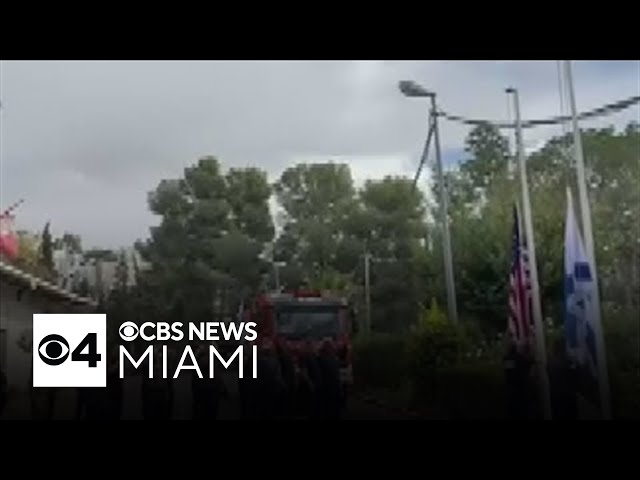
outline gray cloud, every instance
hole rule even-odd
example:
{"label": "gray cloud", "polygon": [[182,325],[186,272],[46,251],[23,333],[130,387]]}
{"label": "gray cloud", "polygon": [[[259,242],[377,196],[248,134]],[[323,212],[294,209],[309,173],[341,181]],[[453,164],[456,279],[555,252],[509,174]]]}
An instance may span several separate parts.
{"label": "gray cloud", "polygon": [[[147,210],[146,195],[160,179],[180,175],[182,169],[203,155],[216,154],[227,167],[252,165],[265,168],[273,179],[292,162],[333,158],[350,162],[357,180],[392,173],[412,175],[426,134],[426,103],[403,98],[397,91],[398,79],[412,78],[437,91],[442,107],[453,114],[505,120],[508,113],[504,87],[519,87],[524,118],[540,118],[560,113],[556,62],[411,62],[407,61],[227,62],[3,62],[0,66],[1,135],[0,200],[2,206],[24,197],[17,226],[39,230],[49,218],[56,233],[68,230],[80,233],[88,245],[118,246],[147,235],[149,224],[156,222]],[[575,62],[574,73],[579,109],[584,110],[640,92],[638,62]],[[468,127],[448,123],[441,125],[443,148],[458,156]],[[639,117],[637,107],[593,125],[620,124]],[[527,132],[526,143],[531,146],[560,130],[556,127]]]}

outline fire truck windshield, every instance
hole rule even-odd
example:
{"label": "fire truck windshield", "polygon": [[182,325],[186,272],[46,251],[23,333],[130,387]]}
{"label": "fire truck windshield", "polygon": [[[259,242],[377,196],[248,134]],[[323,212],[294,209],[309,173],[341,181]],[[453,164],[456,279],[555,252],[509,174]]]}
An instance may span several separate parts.
{"label": "fire truck windshield", "polygon": [[282,307],[277,310],[276,319],[276,329],[278,334],[291,340],[310,339],[320,339],[326,337],[330,337],[335,338],[339,332],[338,308],[325,307],[299,306],[301,307]]}

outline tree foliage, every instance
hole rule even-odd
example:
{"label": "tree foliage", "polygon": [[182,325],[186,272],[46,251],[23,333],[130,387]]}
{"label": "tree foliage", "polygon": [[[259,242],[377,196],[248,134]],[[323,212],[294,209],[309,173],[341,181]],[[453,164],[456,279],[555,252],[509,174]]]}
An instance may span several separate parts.
{"label": "tree foliage", "polygon": [[307,283],[317,287],[334,286],[340,283],[340,275],[349,275],[354,267],[354,256],[359,255],[352,250],[359,248],[345,235],[346,223],[355,208],[355,192],[349,167],[341,164],[328,163],[324,164],[300,164],[285,170],[274,186],[276,196],[285,213],[283,230],[274,247],[274,260],[286,263],[290,267],[282,271],[282,282],[294,288],[299,283]]}
{"label": "tree foliage", "polygon": [[50,232],[50,222],[47,222],[43,230],[41,238],[40,249],[40,264],[45,270],[48,276],[52,276],[54,274],[53,251],[53,243],[52,236]]}
{"label": "tree foliage", "polygon": [[150,239],[145,243],[137,243],[145,259],[151,263],[151,269],[140,278],[140,295],[157,295],[164,300],[157,308],[163,309],[161,314],[181,318],[206,319],[214,315],[224,315],[234,310],[242,298],[260,287],[263,275],[268,266],[262,258],[267,243],[272,239],[274,228],[269,212],[268,201],[271,192],[265,172],[252,168],[231,170],[225,174],[215,157],[206,157],[186,169],[182,178],[163,180],[149,196],[150,210],[161,218],[160,224],[152,229]]}
{"label": "tree foliage", "polygon": [[17,265],[28,271],[34,271],[38,266],[40,259],[40,239],[26,231],[17,231],[18,245],[18,256],[16,260]]}

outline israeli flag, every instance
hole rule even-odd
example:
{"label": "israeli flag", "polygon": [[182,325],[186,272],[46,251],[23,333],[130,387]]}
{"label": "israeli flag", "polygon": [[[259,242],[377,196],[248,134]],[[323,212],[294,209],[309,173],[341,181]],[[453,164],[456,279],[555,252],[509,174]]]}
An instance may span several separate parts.
{"label": "israeli flag", "polygon": [[597,355],[595,322],[599,321],[594,300],[596,294],[591,265],[587,256],[574,213],[571,192],[567,188],[567,212],[565,230],[565,255],[564,259],[565,271],[565,331],[568,354],[580,369],[589,373],[593,378],[597,380]]}

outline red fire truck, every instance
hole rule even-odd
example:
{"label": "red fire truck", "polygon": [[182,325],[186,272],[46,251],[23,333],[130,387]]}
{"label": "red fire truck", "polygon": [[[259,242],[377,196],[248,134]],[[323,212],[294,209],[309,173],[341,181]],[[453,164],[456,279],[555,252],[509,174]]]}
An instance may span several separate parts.
{"label": "red fire truck", "polygon": [[270,365],[274,368],[258,366],[258,377],[264,376],[266,381],[278,382],[283,386],[277,399],[271,402],[280,406],[286,404],[289,410],[299,411],[302,403],[307,410],[339,413],[346,401],[348,391],[353,381],[352,364],[352,336],[355,330],[355,319],[347,299],[329,293],[310,290],[298,290],[284,293],[269,293],[258,296],[245,315],[245,321],[255,321],[258,335],[254,343],[258,348],[258,358],[263,358],[263,365]]}

